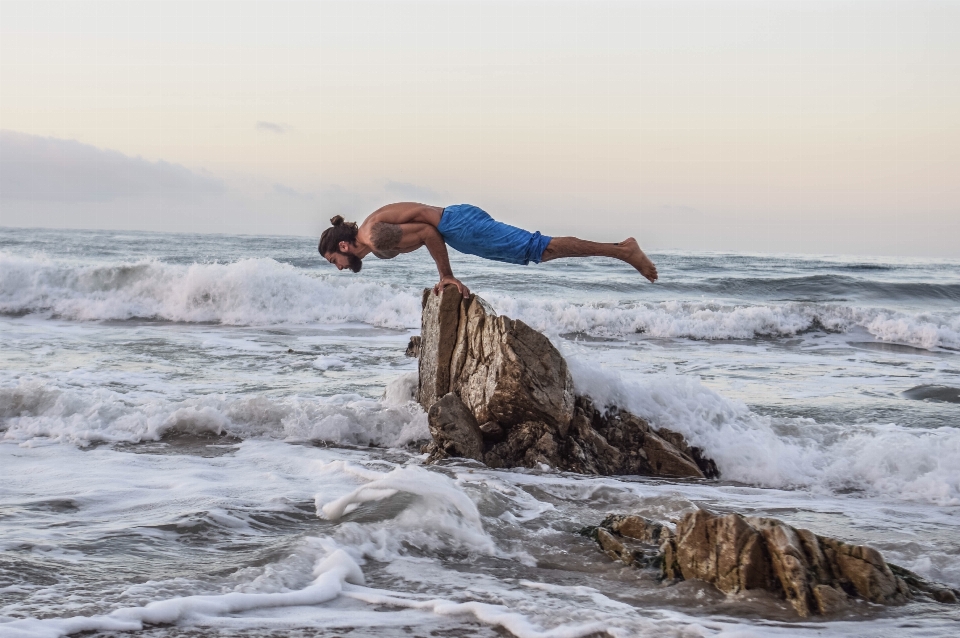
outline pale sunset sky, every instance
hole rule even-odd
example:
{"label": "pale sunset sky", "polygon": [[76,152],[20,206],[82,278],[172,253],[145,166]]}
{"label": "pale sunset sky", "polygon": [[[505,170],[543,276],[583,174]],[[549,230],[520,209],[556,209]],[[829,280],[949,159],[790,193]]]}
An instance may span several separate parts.
{"label": "pale sunset sky", "polygon": [[358,221],[386,202],[474,203],[504,221],[552,235],[573,234],[603,242],[635,235],[646,249],[668,249],[960,257],[960,2],[838,1],[503,2],[63,1],[0,1],[0,226],[317,235],[335,213]]}

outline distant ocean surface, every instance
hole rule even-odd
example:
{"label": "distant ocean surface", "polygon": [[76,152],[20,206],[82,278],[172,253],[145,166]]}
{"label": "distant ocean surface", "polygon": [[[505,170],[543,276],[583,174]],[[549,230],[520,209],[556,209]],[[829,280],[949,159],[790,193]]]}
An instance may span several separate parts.
{"label": "distant ocean surface", "polygon": [[594,636],[960,636],[960,608],[918,602],[890,608],[861,605],[850,616],[799,621],[785,602],[761,595],[726,597],[693,581],[665,587],[648,575],[610,562],[578,530],[618,511],[670,521],[697,507],[779,518],[795,526],[880,549],[889,561],[960,588],[960,261],[670,252],[652,255],[662,279],[652,286],[625,264],[603,259],[563,260],[521,268],[452,253],[453,272],[498,311],[546,333],[569,361],[578,390],[682,433],[717,462],[723,480],[703,482],[573,475],[545,470],[490,470],[470,461],[423,467],[419,447],[429,436],[425,413],[408,399],[416,383],[416,361],[403,355],[409,337],[419,333],[421,290],[438,279],[425,250],[386,262],[368,258],[360,275],[337,271],[316,253],[316,238],[0,229],[0,636],[57,636],[82,631],[141,636]]}

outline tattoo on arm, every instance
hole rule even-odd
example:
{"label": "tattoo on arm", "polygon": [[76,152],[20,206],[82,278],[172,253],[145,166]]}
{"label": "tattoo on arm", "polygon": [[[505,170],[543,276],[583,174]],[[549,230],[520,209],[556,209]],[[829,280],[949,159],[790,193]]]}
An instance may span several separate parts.
{"label": "tattoo on arm", "polygon": [[371,241],[374,247],[380,252],[394,250],[399,244],[403,234],[400,225],[383,222],[379,222],[374,225],[371,230]]}

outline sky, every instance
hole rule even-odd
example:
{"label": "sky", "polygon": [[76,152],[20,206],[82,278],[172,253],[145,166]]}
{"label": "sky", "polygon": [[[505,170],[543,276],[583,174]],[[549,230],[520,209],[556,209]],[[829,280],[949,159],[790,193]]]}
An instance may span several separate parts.
{"label": "sky", "polygon": [[393,200],[438,204],[473,203],[507,222],[551,235],[572,234],[604,242],[635,236],[648,249],[960,257],[960,2],[838,1],[496,2],[115,1],[0,1],[0,226],[317,235],[335,213],[357,221]]}

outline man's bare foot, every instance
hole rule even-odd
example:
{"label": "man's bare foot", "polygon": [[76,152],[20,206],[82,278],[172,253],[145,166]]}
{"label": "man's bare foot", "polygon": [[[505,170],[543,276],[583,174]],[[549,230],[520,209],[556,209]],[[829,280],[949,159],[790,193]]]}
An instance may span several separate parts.
{"label": "man's bare foot", "polygon": [[653,263],[640,248],[637,241],[632,237],[617,244],[625,249],[626,254],[621,259],[628,263],[638,270],[641,274],[651,282],[655,282],[658,278],[657,268]]}

